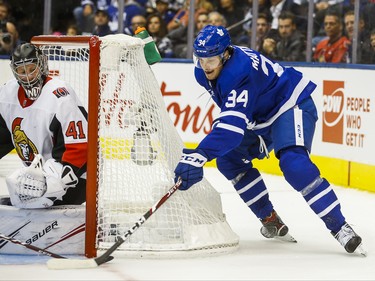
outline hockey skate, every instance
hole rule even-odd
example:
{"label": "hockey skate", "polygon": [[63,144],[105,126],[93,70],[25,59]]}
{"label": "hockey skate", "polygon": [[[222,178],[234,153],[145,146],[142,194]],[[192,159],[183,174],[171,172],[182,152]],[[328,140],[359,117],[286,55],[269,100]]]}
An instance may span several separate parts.
{"label": "hockey skate", "polygon": [[277,215],[276,211],[273,210],[270,216],[269,216],[262,220],[261,221],[263,225],[260,230],[261,234],[265,237],[268,238],[272,238],[283,241],[290,242],[298,242],[287,232],[289,231],[288,227],[284,224],[280,217]]}
{"label": "hockey skate", "polygon": [[362,246],[362,238],[354,232],[354,231],[351,226],[347,223],[345,223],[337,233],[331,232],[331,233],[334,237],[345,249],[348,253],[353,253],[355,252],[363,256],[367,256],[367,253]]}

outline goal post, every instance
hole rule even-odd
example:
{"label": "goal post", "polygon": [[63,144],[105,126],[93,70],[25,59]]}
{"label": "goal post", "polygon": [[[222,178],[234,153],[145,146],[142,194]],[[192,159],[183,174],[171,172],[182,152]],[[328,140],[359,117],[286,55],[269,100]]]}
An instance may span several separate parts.
{"label": "goal post", "polygon": [[[95,257],[98,251],[106,250],[114,243],[118,235],[122,235],[173,185],[174,171],[182,152],[183,143],[166,109],[158,83],[144,56],[144,44],[141,39],[122,34],[103,36],[34,36],[30,42],[39,46],[47,56],[51,75],[66,81],[73,87],[88,112],[88,146],[85,251],[86,257]],[[174,256],[199,255],[206,253],[223,253],[235,250],[238,246],[238,238],[227,222],[222,209],[220,194],[205,179],[187,191],[179,191],[149,220],[122,244],[116,254],[128,256]]]}

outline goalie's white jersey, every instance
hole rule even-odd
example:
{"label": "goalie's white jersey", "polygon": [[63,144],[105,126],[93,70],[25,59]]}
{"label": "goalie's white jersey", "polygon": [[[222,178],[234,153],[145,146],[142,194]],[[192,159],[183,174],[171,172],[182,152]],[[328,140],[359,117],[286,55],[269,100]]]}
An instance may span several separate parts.
{"label": "goalie's white jersey", "polygon": [[6,155],[14,148],[25,165],[29,164],[34,158],[34,154],[42,154],[45,160],[52,158],[64,164],[68,164],[73,167],[78,168],[82,167],[86,163],[87,157],[87,113],[78,98],[72,87],[62,80],[55,78],[47,77],[44,84],[40,95],[38,99],[34,101],[27,98],[23,89],[14,78],[0,88],[0,158]]}

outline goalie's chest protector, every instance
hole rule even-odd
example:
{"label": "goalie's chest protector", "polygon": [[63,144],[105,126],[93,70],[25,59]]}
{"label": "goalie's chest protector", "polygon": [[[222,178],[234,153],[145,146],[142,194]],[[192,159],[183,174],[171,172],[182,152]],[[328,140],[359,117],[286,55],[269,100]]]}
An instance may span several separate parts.
{"label": "goalie's chest protector", "polygon": [[[50,79],[44,86],[38,99],[33,102],[24,98],[22,91],[16,80],[11,80],[1,89],[0,100],[0,113],[4,120],[8,129],[11,133],[16,151],[23,161],[31,161],[27,158],[33,154],[42,154],[47,159],[51,158],[51,153],[54,145],[57,141],[61,144],[67,142],[63,134],[56,134],[57,130],[66,130],[71,120],[82,119],[79,113],[74,92],[74,97],[70,96],[69,91],[73,91],[66,83],[58,79]],[[54,139],[54,135],[61,135],[61,139],[58,140]]]}

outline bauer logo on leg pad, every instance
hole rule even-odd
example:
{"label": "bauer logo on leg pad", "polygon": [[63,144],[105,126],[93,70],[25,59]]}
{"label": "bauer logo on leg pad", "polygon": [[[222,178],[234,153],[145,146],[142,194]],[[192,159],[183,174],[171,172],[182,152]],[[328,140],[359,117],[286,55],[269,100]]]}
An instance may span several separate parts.
{"label": "bauer logo on leg pad", "polygon": [[[77,205],[67,205],[52,207],[47,209],[28,209],[30,210],[19,209],[12,206],[8,206],[0,205],[0,232],[8,236],[31,245],[44,249],[60,255],[80,255],[84,254],[85,218],[85,206]],[[0,254],[11,254],[34,255],[39,255],[39,253],[11,242],[7,242],[0,246]]]}

